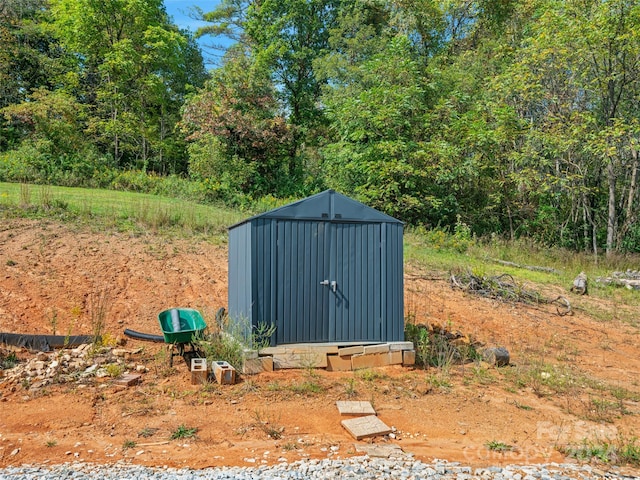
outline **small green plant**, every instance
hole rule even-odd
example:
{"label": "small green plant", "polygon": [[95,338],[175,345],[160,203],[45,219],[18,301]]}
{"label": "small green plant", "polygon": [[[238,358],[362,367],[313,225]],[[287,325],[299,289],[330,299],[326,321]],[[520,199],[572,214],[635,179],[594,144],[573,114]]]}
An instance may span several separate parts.
{"label": "small green plant", "polygon": [[449,375],[445,372],[441,371],[438,373],[431,374],[427,376],[426,381],[429,384],[433,387],[441,390],[446,391],[452,388],[452,384]]}
{"label": "small green plant", "polygon": [[534,408],[530,406],[523,404],[519,403],[518,401],[514,401],[513,404],[518,408],[522,410],[529,411],[533,410]]}
{"label": "small green plant", "polygon": [[18,364],[18,359],[15,352],[11,352],[5,356],[1,351],[0,353],[0,370],[10,369],[14,367]]}
{"label": "small green plant", "polygon": [[425,367],[428,365],[429,353],[429,331],[425,326],[416,324],[412,322],[407,322],[405,326],[405,340],[410,341],[414,344],[416,355],[416,364]]}
{"label": "small green plant", "polygon": [[258,325],[253,327],[251,339],[250,347],[259,352],[270,345],[271,339],[276,330],[276,325],[272,323],[273,324],[268,324],[265,322],[259,322]]}
{"label": "small green plant", "polygon": [[372,369],[367,368],[357,371],[356,375],[362,380],[367,382],[371,382],[388,378],[385,374],[379,371]]}
{"label": "small green plant", "polygon": [[492,451],[503,452],[511,451],[515,450],[515,447],[506,443],[497,441],[493,440],[495,441],[490,441],[485,444],[485,445],[488,449]]}
{"label": "small green plant", "polygon": [[123,442],[122,449],[125,450],[132,448],[135,448],[137,444],[136,442],[132,440],[127,439]]}
{"label": "small green plant", "polygon": [[276,440],[281,438],[284,431],[284,427],[278,424],[278,422],[273,419],[267,414],[258,410],[254,411],[254,419],[255,421],[254,426],[258,428],[264,432],[268,437]]}
{"label": "small green plant", "polygon": [[56,335],[57,331],[58,319],[57,311],[54,307],[52,310],[48,319],[48,321],[51,327],[52,331],[52,335]]}
{"label": "small green plant", "polygon": [[119,364],[109,364],[104,367],[108,376],[112,378],[116,378],[122,375],[124,371],[124,366]]}
{"label": "small green plant", "polygon": [[53,440],[48,440],[45,445],[46,445],[47,448],[51,448],[56,446],[57,445],[57,441],[52,439]]}
{"label": "small green plant", "polygon": [[323,392],[325,388],[312,378],[311,378],[299,383],[293,384],[289,387],[292,392],[303,395],[311,395]]}
{"label": "small green plant", "polygon": [[154,435],[158,430],[157,428],[152,428],[146,427],[137,433],[139,437],[148,438]]}
{"label": "small green plant", "polygon": [[198,427],[188,427],[181,423],[172,433],[170,439],[179,439],[194,438],[198,431]]}
{"label": "small green plant", "polygon": [[12,267],[10,266],[16,266],[17,264],[18,263],[13,260],[9,259],[6,262],[6,266]]}
{"label": "small green plant", "polygon": [[94,347],[98,347],[102,345],[102,338],[106,324],[106,320],[110,311],[112,300],[109,289],[105,288],[95,290],[89,294],[89,311]]}
{"label": "small green plant", "polygon": [[348,398],[352,398],[356,396],[357,392],[355,386],[355,379],[353,378],[349,378],[345,386],[345,393]]}

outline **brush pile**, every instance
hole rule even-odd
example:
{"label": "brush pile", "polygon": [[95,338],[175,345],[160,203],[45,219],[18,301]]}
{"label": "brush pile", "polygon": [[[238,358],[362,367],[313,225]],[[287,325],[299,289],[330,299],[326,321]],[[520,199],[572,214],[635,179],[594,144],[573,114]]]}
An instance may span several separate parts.
{"label": "brush pile", "polygon": [[572,313],[570,302],[565,297],[559,296],[553,299],[546,298],[541,294],[535,290],[529,289],[515,281],[511,275],[507,274],[503,274],[495,276],[479,276],[468,270],[457,273],[452,272],[450,276],[450,283],[452,288],[456,288],[472,294],[505,302],[531,304],[535,305],[546,304],[554,304],[558,315],[562,316],[567,315]]}

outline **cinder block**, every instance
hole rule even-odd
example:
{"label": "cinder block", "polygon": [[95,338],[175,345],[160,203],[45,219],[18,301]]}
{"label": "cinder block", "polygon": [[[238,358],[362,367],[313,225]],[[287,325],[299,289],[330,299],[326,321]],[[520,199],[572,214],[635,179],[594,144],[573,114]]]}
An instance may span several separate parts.
{"label": "cinder block", "polygon": [[253,359],[258,358],[258,351],[256,350],[248,349],[244,349],[243,351],[243,355],[245,359]]}
{"label": "cinder block", "polygon": [[206,383],[208,375],[207,362],[206,358],[191,358],[191,384],[196,385]]}
{"label": "cinder block", "polygon": [[414,350],[414,346],[413,342],[408,341],[404,341],[402,342],[389,342],[389,346],[391,351],[402,350]]}
{"label": "cinder block", "polygon": [[399,365],[403,363],[403,351],[399,350],[395,351],[392,351],[388,352],[388,359],[389,357],[388,364],[391,365]]}
{"label": "cinder block", "polygon": [[365,368],[373,368],[378,367],[385,366],[389,365],[389,352],[384,353],[377,353],[371,354],[353,355],[351,358],[352,365],[352,369],[355,370]]}
{"label": "cinder block", "polygon": [[220,384],[234,384],[236,377],[236,372],[234,368],[227,362],[223,361],[212,361],[212,369],[217,382]]}
{"label": "cinder block", "polygon": [[338,355],[343,356],[348,356],[365,353],[364,352],[364,348],[361,344],[357,346],[343,347],[338,349]]}
{"label": "cinder block", "polygon": [[405,350],[402,352],[403,356],[402,363],[404,366],[408,366],[415,365],[415,358],[416,360],[415,350]]}
{"label": "cinder block", "polygon": [[386,344],[372,345],[364,346],[364,350],[363,353],[366,354],[385,353],[389,351],[389,344],[385,343]]}
{"label": "cinder block", "polygon": [[331,355],[327,355],[327,371],[350,371],[352,368],[351,357],[349,356]]}
{"label": "cinder block", "polygon": [[258,373],[273,371],[273,358],[270,356],[265,356],[249,359],[245,359],[243,366],[243,374],[251,375],[260,374]]}

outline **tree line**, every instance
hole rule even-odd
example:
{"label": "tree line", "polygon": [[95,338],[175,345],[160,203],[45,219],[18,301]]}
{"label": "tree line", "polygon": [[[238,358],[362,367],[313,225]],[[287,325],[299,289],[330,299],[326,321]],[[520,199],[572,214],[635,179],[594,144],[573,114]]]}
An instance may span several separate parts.
{"label": "tree line", "polygon": [[631,0],[222,0],[213,11],[193,10],[207,24],[195,34],[216,41],[222,35],[232,40],[219,66],[207,73],[195,37],[173,25],[160,0],[5,0],[0,7],[0,178],[91,184],[129,170],[160,175],[181,175],[192,180],[209,199],[233,203],[266,197],[299,197],[332,187],[413,225],[448,228],[464,225],[477,235],[527,236],[546,244],[591,252],[640,251],[638,175],[640,128],[640,4]]}

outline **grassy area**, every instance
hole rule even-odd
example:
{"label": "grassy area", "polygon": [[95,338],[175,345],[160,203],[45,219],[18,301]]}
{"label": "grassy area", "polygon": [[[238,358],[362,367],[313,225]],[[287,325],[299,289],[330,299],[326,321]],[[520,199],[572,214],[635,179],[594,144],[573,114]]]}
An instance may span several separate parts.
{"label": "grassy area", "polygon": [[[626,307],[640,305],[640,296],[637,292],[596,284],[595,277],[609,275],[612,271],[636,268],[640,261],[640,256],[627,256],[597,257],[548,247],[525,240],[510,242],[498,238],[474,239],[466,225],[461,224],[452,234],[438,229],[429,231],[408,227],[405,236],[405,262],[410,269],[414,267],[422,272],[430,271],[445,279],[451,271],[469,269],[479,276],[505,274],[512,275],[516,281],[531,288],[568,289],[578,272],[585,271],[590,279],[590,297],[605,298],[622,307],[613,311],[599,311],[596,305],[591,313],[603,320],[631,315],[625,312]],[[225,243],[227,227],[248,217],[250,213],[219,206],[204,205],[181,199],[164,197],[148,194],[107,190],[4,183],[0,183],[0,216],[46,218],[83,223],[94,228],[113,228],[121,231],[152,232],[181,237],[202,235],[217,243]],[[546,270],[531,270],[530,266],[542,267]],[[272,207],[280,205],[274,200]],[[503,262],[511,262],[516,265],[508,265]]]}
{"label": "grassy area", "polygon": [[[430,231],[409,228],[405,235],[405,264],[421,272],[432,272],[433,277],[448,278],[450,272],[470,270],[477,276],[487,277],[505,274],[511,275],[517,283],[523,285],[529,290],[540,291],[543,299],[563,295],[569,297],[573,310],[586,310],[594,317],[603,321],[615,319],[637,324],[637,317],[634,308],[640,305],[640,292],[601,284],[594,281],[599,277],[609,276],[612,272],[638,268],[640,255],[613,255],[608,258],[603,254],[597,257],[583,253],[578,253],[556,248],[550,248],[525,239],[510,241],[497,238],[479,239],[447,233],[438,230]],[[582,297],[568,293],[574,278],[583,270],[589,278],[589,296]],[[591,301],[606,298],[611,308],[605,308],[602,304]]]}
{"label": "grassy area", "polygon": [[5,183],[0,183],[0,215],[22,217],[50,217],[68,221],[72,220],[89,223],[94,227],[102,226],[126,231],[131,230],[149,230],[187,236],[195,234],[204,234],[224,242],[227,227],[247,217],[249,214],[226,208],[199,204],[179,199],[163,197],[147,194],[106,190]]}

